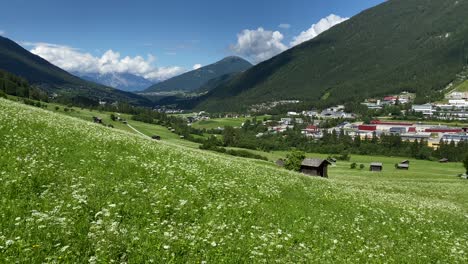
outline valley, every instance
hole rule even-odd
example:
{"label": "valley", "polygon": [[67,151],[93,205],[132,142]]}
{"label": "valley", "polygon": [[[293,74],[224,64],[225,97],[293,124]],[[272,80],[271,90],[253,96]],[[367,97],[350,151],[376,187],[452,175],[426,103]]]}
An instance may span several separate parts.
{"label": "valley", "polygon": [[46,0],[25,4],[14,0],[3,7],[0,23],[0,263],[202,263],[468,263],[468,41],[468,0],[270,1],[108,1],[61,2]]}

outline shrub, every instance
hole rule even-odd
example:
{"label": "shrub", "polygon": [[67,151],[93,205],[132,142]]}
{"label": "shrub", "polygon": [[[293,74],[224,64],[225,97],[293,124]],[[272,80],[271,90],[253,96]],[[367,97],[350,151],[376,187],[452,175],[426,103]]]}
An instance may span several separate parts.
{"label": "shrub", "polygon": [[285,163],[285,168],[289,170],[298,171],[300,171],[302,162],[305,158],[305,153],[301,151],[293,151],[287,155]]}
{"label": "shrub", "polygon": [[351,169],[355,169],[357,166],[357,164],[355,162],[351,164],[350,167]]}
{"label": "shrub", "polygon": [[364,164],[360,164],[360,166],[359,166],[361,170],[365,168],[365,165]]}

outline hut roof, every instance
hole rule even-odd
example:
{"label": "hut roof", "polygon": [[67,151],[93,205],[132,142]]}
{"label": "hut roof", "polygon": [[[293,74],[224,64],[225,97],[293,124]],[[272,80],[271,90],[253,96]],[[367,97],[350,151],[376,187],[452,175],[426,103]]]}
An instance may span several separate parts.
{"label": "hut roof", "polygon": [[398,163],[398,168],[409,168],[409,164],[403,163],[399,164]]}
{"label": "hut roof", "polygon": [[377,167],[381,167],[384,165],[382,163],[374,162],[370,164],[370,166]]}
{"label": "hut roof", "polygon": [[405,160],[400,163],[402,164],[410,164],[410,161],[409,160]]}
{"label": "hut roof", "polygon": [[331,163],[329,161],[321,159],[315,158],[311,159],[304,159],[301,165],[303,166],[312,167],[319,167],[324,163],[331,165]]}

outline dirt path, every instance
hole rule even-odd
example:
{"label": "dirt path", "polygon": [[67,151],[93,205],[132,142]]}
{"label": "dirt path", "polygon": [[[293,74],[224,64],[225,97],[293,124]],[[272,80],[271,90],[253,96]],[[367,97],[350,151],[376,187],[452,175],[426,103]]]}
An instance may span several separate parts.
{"label": "dirt path", "polygon": [[134,128],[134,127],[127,123],[127,126],[133,130],[137,133],[145,137],[150,137],[144,134],[138,130]]}

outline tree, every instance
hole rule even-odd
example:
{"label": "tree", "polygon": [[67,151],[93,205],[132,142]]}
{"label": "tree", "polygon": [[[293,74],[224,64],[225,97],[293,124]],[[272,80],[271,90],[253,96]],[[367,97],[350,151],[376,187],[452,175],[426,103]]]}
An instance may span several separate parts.
{"label": "tree", "polygon": [[116,121],[117,118],[116,117],[113,113],[109,115],[111,116],[110,117],[112,121]]}
{"label": "tree", "polygon": [[463,163],[466,170],[466,174],[468,174],[468,156],[467,154],[463,160]]}
{"label": "tree", "polygon": [[357,165],[354,161],[350,166],[351,169],[355,169],[357,166]]}
{"label": "tree", "polygon": [[305,158],[305,154],[304,152],[295,150],[288,154],[286,158],[285,167],[286,169],[296,171],[300,171],[302,162]]}

